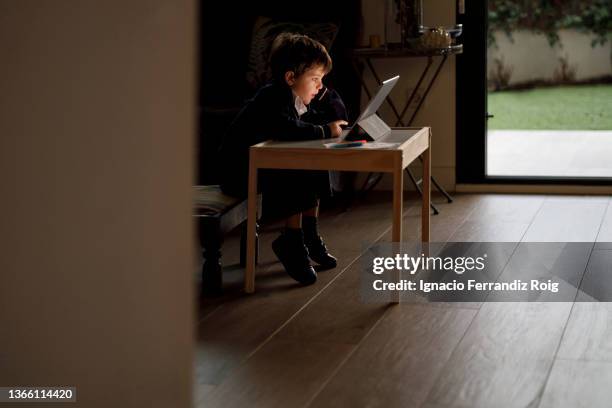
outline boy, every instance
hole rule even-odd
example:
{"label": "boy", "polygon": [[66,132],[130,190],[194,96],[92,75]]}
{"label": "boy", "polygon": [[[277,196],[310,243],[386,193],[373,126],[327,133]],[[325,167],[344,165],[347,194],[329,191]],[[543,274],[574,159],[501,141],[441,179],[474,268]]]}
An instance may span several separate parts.
{"label": "boy", "polygon": [[[260,89],[241,111],[232,123],[223,142],[220,153],[222,171],[221,178],[221,188],[227,194],[246,198],[248,174],[248,150],[251,145],[270,139],[293,141],[337,137],[342,133],[341,125],[346,125],[346,108],[337,93],[323,86],[322,79],[332,68],[331,58],[322,44],[304,35],[283,33],[274,40],[270,55],[271,83]],[[275,216],[285,218],[285,229],[272,244],[273,250],[290,276],[302,284],[308,285],[316,282],[316,272],[310,263],[309,258],[324,268],[334,268],[338,262],[328,251],[318,231],[317,224],[319,198],[330,191],[329,172],[285,170],[260,171],[259,184],[263,194],[264,214],[273,208]]]}

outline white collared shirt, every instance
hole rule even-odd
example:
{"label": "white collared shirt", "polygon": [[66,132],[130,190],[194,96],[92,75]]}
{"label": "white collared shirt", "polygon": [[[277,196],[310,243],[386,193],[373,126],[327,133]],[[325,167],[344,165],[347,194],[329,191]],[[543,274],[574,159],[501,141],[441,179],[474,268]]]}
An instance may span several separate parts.
{"label": "white collared shirt", "polygon": [[307,112],[308,108],[307,107],[299,96],[294,93],[293,92],[294,100],[294,106],[298,114],[298,116],[300,116]]}
{"label": "white collared shirt", "polygon": [[[294,107],[298,114],[298,117],[300,117],[309,110],[308,109],[307,107],[299,96],[294,93],[293,92],[294,100]],[[325,130],[324,126],[318,125],[312,125],[314,126],[319,130],[320,134],[320,138],[323,139],[327,136],[325,134]]]}

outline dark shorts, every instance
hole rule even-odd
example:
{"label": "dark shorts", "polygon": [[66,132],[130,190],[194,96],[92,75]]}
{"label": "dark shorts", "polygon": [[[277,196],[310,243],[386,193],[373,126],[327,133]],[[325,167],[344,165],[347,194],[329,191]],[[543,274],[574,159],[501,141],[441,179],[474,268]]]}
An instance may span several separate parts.
{"label": "dark shorts", "polygon": [[329,172],[325,171],[297,170],[261,170],[259,180],[260,190],[263,195],[263,212],[262,216],[266,219],[278,219],[287,217],[307,210],[316,206],[320,198],[329,196],[331,194]]}

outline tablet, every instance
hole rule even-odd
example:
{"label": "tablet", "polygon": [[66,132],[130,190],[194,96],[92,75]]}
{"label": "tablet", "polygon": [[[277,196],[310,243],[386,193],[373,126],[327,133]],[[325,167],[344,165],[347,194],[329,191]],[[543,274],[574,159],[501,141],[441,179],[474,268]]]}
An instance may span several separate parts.
{"label": "tablet", "polygon": [[382,82],[373,98],[368,103],[362,111],[356,121],[349,127],[343,130],[341,134],[341,139],[346,138],[356,125],[375,114],[399,79],[399,75],[388,79]]}

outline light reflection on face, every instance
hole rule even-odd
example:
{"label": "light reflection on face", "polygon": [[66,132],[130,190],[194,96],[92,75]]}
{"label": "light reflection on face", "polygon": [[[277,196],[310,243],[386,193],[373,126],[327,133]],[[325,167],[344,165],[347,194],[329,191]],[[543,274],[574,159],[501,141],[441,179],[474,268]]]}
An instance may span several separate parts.
{"label": "light reflection on face", "polygon": [[287,83],[295,94],[301,98],[305,105],[308,105],[317,94],[321,90],[323,86],[322,80],[326,73],[322,65],[318,65],[306,70],[303,74],[296,78],[294,76],[292,72],[289,72],[290,75],[286,75],[286,79]]}

